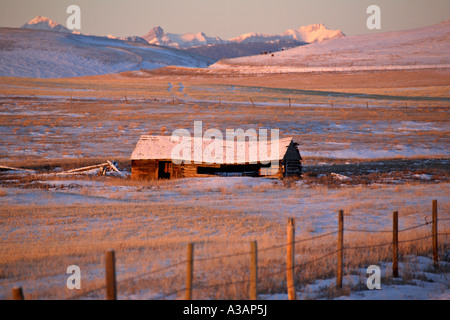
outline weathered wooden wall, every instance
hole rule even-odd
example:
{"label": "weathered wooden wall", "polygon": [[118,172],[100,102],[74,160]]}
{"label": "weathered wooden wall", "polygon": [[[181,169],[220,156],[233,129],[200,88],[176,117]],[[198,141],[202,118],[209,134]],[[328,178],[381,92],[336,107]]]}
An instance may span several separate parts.
{"label": "weathered wooden wall", "polygon": [[132,179],[135,180],[147,180],[158,179],[158,161],[156,160],[132,160],[131,165]]}
{"label": "weathered wooden wall", "polygon": [[[170,179],[214,176],[212,171],[227,172],[254,172],[255,177],[259,175],[259,171],[260,165],[251,165],[247,164],[243,165],[231,165],[209,164],[184,164],[176,165],[171,162]],[[168,161],[166,160],[132,160],[132,180],[151,180],[160,178],[159,165],[159,161]],[[200,172],[198,171],[200,166]],[[205,170],[207,169],[213,169],[211,170]]]}
{"label": "weathered wooden wall", "polygon": [[211,176],[211,175],[203,173],[198,173],[198,169],[199,167],[206,168],[220,168],[220,165],[216,164],[209,164],[211,165],[205,164],[182,164],[182,174],[181,176],[185,178],[194,177],[200,177]]}
{"label": "weathered wooden wall", "polygon": [[[167,160],[132,160],[131,166],[132,178],[134,180],[152,180],[159,179],[159,161],[169,161]],[[197,173],[198,166],[205,167],[210,167],[217,168],[221,165],[191,164],[184,164],[176,165],[171,162],[170,179],[182,178],[187,177],[203,177],[206,175]]]}
{"label": "weathered wooden wall", "polygon": [[[160,162],[169,162],[171,163],[161,164],[164,168],[164,171],[170,170],[170,179],[211,176],[218,172],[233,172],[244,173],[257,176],[264,176],[261,164],[226,165],[212,164],[185,164],[175,165],[169,160],[132,160],[132,179],[139,180],[151,180],[161,178],[160,165]],[[291,141],[280,165],[279,171],[271,173],[272,177],[287,177],[300,176],[302,172],[301,160],[301,156],[296,143]]]}

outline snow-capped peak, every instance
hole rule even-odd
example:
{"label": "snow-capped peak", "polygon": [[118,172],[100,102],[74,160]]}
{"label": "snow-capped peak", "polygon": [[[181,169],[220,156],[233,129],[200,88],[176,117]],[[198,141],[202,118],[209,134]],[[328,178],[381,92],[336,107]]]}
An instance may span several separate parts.
{"label": "snow-capped peak", "polygon": [[198,46],[203,45],[215,44],[220,43],[224,43],[224,41],[218,37],[210,37],[206,36],[203,32],[181,34],[165,33],[161,27],[158,26],[153,28],[146,34],[142,38],[146,39],[150,44],[162,45],[163,46],[168,46],[176,48],[186,48]]}
{"label": "snow-capped peak", "polygon": [[257,33],[247,33],[235,38],[230,39],[229,41],[232,42],[242,43],[275,41],[292,40],[308,43],[319,42],[336,38],[342,37],[345,35],[339,30],[332,30],[328,29],[322,24],[314,24],[312,25],[304,26],[297,29],[290,29],[286,31],[280,35],[272,35]]}
{"label": "snow-capped peak", "polygon": [[144,34],[144,38],[147,37],[163,37],[165,34],[164,30],[159,26],[157,26],[153,28],[145,35]]}
{"label": "snow-capped peak", "polygon": [[303,26],[296,30],[292,29],[287,30],[283,34],[284,36],[288,36],[295,40],[309,43],[318,42],[329,40],[345,36],[341,30],[332,30],[328,29],[322,24],[311,24],[313,25]]}
{"label": "snow-capped peak", "polygon": [[229,42],[240,43],[246,43],[265,42],[271,42],[281,40],[285,40],[284,37],[276,35],[270,35],[259,33],[251,32],[253,33],[248,33],[241,35],[241,36],[229,39]]}
{"label": "snow-capped peak", "polygon": [[60,24],[57,23],[57,22],[45,17],[41,16],[37,16],[37,17],[29,21],[28,24],[35,24],[44,23],[48,25],[53,28]]}
{"label": "snow-capped peak", "polygon": [[178,48],[179,46],[178,44],[173,42],[172,40],[168,38],[164,31],[160,26],[155,26],[157,27],[152,28],[148,33],[141,37],[150,43],[151,44],[153,44],[163,46],[168,46]]}
{"label": "snow-capped peak", "polygon": [[37,17],[29,21],[29,22],[22,26],[22,28],[29,29],[42,30],[51,31],[62,32],[71,33],[71,31],[57,22],[45,17],[41,16],[37,16]]}

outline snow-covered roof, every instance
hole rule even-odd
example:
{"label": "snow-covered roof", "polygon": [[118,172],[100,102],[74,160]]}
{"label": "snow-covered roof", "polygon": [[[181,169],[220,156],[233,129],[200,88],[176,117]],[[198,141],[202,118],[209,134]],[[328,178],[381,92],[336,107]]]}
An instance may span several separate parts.
{"label": "snow-covered roof", "polygon": [[[158,136],[142,135],[131,155],[131,160],[171,160],[175,162],[188,161],[206,163],[237,164],[262,162],[260,163],[267,163],[282,160],[293,138],[291,137],[275,140],[268,140],[267,143],[245,141],[239,142],[235,140],[227,141],[226,139],[214,141],[214,140],[191,137],[184,137]],[[215,149],[219,151],[216,157]],[[223,151],[221,155],[219,150]]]}

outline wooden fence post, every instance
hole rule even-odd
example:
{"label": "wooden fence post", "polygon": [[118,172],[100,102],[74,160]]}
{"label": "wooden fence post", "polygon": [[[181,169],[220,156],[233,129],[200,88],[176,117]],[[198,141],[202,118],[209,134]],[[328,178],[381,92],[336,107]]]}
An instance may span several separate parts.
{"label": "wooden fence post", "polygon": [[14,287],[12,290],[12,294],[13,300],[24,300],[24,297],[23,292],[21,287]]}
{"label": "wooden fence post", "polygon": [[295,223],[293,218],[288,218],[287,233],[287,265],[286,263],[287,269],[287,282],[288,300],[296,300],[296,294],[294,280],[294,271],[295,263],[294,259],[295,251]]}
{"label": "wooden fence post", "polygon": [[106,299],[109,300],[117,300],[116,283],[115,261],[115,254],[114,250],[110,250],[108,251],[107,251],[105,256],[106,268]]}
{"label": "wooden fence post", "polygon": [[258,295],[257,291],[258,277],[257,256],[257,242],[255,241],[251,241],[250,244],[250,259],[251,257],[250,266],[250,290],[249,297],[250,295],[250,300],[257,300]]}
{"label": "wooden fence post", "polygon": [[337,273],[337,286],[338,288],[342,288],[343,271],[343,255],[344,249],[343,251],[344,235],[344,215],[343,210],[339,210],[338,221],[338,252]]}
{"label": "wooden fence post", "polygon": [[192,293],[193,273],[193,264],[194,260],[193,258],[194,246],[193,242],[188,244],[187,259],[187,265],[186,282],[186,286],[185,299],[188,300],[192,300]]}
{"label": "wooden fence post", "polygon": [[438,251],[438,221],[437,214],[438,216],[437,209],[437,200],[433,200],[432,203],[432,234],[433,248],[433,252],[434,268],[438,268],[439,264]]}
{"label": "wooden fence post", "polygon": [[393,215],[393,248],[392,246],[393,252],[393,262],[392,271],[393,277],[397,278],[399,276],[398,273],[398,212],[394,210]]}

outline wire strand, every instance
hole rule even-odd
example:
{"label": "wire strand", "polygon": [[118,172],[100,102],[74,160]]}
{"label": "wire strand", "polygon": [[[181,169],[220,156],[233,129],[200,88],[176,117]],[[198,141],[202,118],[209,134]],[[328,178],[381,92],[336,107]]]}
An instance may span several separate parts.
{"label": "wire strand", "polygon": [[172,269],[179,266],[187,263],[187,261],[185,260],[156,270],[154,270],[131,277],[124,279],[119,280],[121,281],[117,281],[117,284],[125,282],[134,281],[141,278],[157,273]]}
{"label": "wire strand", "polygon": [[96,288],[79,294],[72,296],[66,299],[69,300],[75,300],[79,299],[83,297],[85,297],[92,293],[99,291],[103,289],[106,289],[106,286],[101,286],[103,287]]}
{"label": "wire strand", "polygon": [[344,250],[353,250],[368,249],[377,248],[387,246],[392,244],[392,242],[387,242],[389,243],[382,243],[374,245],[362,246],[348,247],[344,247]]}
{"label": "wire strand", "polygon": [[403,229],[402,229],[397,232],[402,232],[411,230],[423,227],[424,226],[426,226],[432,223],[430,222],[426,222],[426,223],[411,227],[410,227]]}

